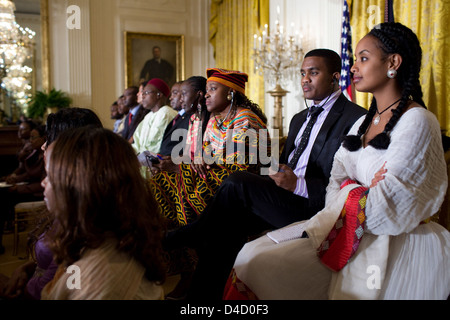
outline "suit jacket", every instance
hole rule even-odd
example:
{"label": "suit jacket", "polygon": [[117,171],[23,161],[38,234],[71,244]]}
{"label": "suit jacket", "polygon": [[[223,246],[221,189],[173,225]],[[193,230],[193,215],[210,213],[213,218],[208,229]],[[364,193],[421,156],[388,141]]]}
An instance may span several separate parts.
{"label": "suit jacket", "polygon": [[[333,163],[334,156],[339,147],[341,146],[342,138],[347,135],[350,129],[359,118],[367,113],[367,110],[351,102],[342,93],[330,110],[320,130],[312,148],[307,167],[305,177],[311,207],[323,208],[325,205],[326,188],[328,184]],[[294,116],[290,124],[288,136],[280,158],[280,163],[288,163],[289,156],[295,148],[295,140],[308,114],[308,110],[303,110]]]}
{"label": "suit jacket", "polygon": [[136,129],[139,124],[144,118],[148,113],[150,110],[145,109],[142,105],[140,105],[138,110],[132,120],[131,124],[129,124],[129,118],[131,114],[131,112],[129,112],[125,120],[125,125],[124,129],[122,133],[122,137],[126,139],[127,141],[132,138],[133,135]]}
{"label": "suit jacket", "polygon": [[[172,149],[182,141],[186,142],[187,133],[189,126],[190,119],[193,113],[186,113],[176,119],[174,125],[172,120],[166,128],[164,134],[160,149],[160,155],[171,155]],[[172,133],[177,129],[185,129],[185,134],[177,140],[172,141]],[[182,156],[182,151],[181,154]]]}

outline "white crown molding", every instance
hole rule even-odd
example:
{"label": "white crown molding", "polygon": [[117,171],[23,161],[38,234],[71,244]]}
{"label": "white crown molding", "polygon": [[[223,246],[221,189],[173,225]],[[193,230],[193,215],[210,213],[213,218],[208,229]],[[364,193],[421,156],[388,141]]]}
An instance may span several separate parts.
{"label": "white crown molding", "polygon": [[126,8],[141,10],[159,11],[176,12],[186,12],[187,8],[186,5],[188,1],[182,0],[154,0],[150,1],[146,0],[119,0],[119,9]]}

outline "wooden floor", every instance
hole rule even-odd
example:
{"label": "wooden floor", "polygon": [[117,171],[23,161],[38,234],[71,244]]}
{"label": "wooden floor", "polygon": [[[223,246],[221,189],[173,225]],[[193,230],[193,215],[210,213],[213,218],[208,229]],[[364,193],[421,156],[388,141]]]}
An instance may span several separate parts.
{"label": "wooden floor", "polygon": [[[9,234],[3,235],[3,244],[5,247],[5,253],[0,256],[0,273],[10,277],[15,269],[26,261],[26,234],[24,233],[19,236],[19,245],[18,254],[15,256],[12,255],[13,249],[13,234]],[[175,275],[167,278],[164,286],[164,290],[165,294],[171,292],[179,281],[179,275]]]}

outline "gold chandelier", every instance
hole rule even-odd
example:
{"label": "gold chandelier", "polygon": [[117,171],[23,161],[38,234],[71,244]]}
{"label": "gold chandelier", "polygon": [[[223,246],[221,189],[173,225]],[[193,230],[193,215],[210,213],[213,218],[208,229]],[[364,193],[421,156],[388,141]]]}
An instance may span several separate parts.
{"label": "gold chandelier", "polygon": [[21,27],[15,20],[15,6],[13,2],[9,0],[0,0],[0,62],[1,86],[18,106],[25,110],[31,97],[31,74],[33,70],[28,66],[24,65],[27,59],[31,58],[33,54],[35,42],[34,43],[35,32],[28,28]]}

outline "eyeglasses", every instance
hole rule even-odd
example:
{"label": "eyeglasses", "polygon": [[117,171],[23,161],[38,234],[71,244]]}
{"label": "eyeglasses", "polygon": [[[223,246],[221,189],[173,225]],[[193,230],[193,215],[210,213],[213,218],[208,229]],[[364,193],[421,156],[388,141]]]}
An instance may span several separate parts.
{"label": "eyeglasses", "polygon": [[142,91],[142,96],[151,95],[149,94],[158,93],[155,91],[144,91],[143,93]]}

